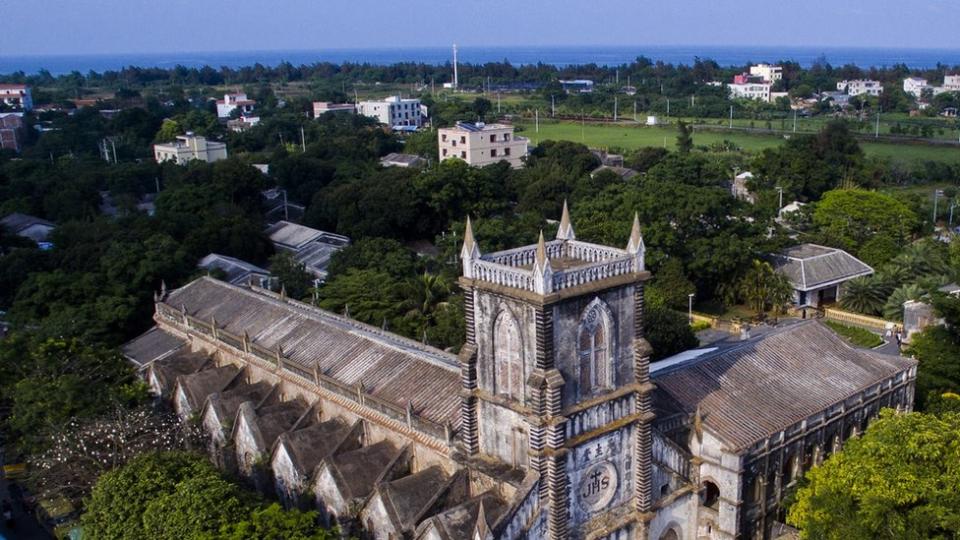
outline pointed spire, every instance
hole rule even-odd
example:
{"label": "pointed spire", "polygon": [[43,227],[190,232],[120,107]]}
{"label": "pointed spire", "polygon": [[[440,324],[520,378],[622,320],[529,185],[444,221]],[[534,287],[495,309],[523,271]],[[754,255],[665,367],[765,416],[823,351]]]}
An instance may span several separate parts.
{"label": "pointed spire", "polygon": [[472,228],[472,223],[468,214],[466,222],[463,245],[460,254],[461,259],[463,262],[463,276],[469,278],[473,277],[472,260],[481,258],[481,253],[478,245],[475,240]]}
{"label": "pointed spire", "polygon": [[570,217],[567,202],[565,198],[563,205],[562,215],[556,237],[559,240],[575,240],[576,238]]}
{"label": "pointed spire", "polygon": [[474,538],[486,539],[490,531],[490,527],[487,521],[484,502],[482,499],[479,504],[478,512],[474,532]]}
{"label": "pointed spire", "polygon": [[549,260],[547,254],[543,232],[541,228],[539,235],[538,243],[536,253],[536,266],[542,270],[545,266],[545,265],[549,264]]}
{"label": "pointed spire", "polygon": [[639,215],[635,212],[631,233],[626,250],[628,252],[635,257],[635,271],[641,272],[645,270],[645,265],[644,261],[645,253],[645,247],[640,228]]}

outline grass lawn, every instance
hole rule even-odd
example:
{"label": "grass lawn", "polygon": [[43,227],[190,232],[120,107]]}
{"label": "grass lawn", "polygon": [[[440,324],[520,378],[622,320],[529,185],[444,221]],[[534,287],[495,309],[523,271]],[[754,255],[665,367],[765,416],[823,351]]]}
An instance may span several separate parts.
{"label": "grass lawn", "polygon": [[846,325],[833,321],[827,320],[822,321],[836,333],[855,346],[866,348],[872,348],[883,344],[883,340],[876,334],[865,329]]}
{"label": "grass lawn", "polygon": [[[530,138],[533,145],[545,140],[566,140],[583,143],[593,148],[618,148],[629,150],[649,146],[675,148],[677,130],[674,126],[656,127],[622,125],[582,124],[574,122],[541,121],[538,133],[533,123],[519,121],[516,125],[523,128],[522,135]],[[908,161],[923,160],[960,161],[960,148],[940,147],[918,144],[897,144],[864,142],[860,144],[867,155]],[[741,132],[697,131],[693,137],[695,145],[708,145],[729,141],[746,150],[757,151],[778,146],[785,140],[782,136],[745,134]]]}

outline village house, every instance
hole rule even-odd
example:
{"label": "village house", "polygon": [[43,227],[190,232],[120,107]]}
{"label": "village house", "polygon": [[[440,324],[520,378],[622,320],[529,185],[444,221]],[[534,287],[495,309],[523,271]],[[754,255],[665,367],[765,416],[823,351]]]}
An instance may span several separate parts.
{"label": "village house", "polygon": [[31,111],[33,107],[31,87],[23,84],[10,84],[0,83],[0,102],[6,106],[13,109],[24,112]]}
{"label": "village house", "polygon": [[217,114],[219,119],[229,119],[234,111],[239,109],[241,116],[248,116],[253,112],[257,102],[248,98],[246,94],[242,93],[228,93],[224,95],[224,99],[216,101]]}
{"label": "village house", "polygon": [[211,141],[202,136],[196,135],[188,131],[185,135],[177,136],[174,142],[166,143],[158,143],[153,146],[155,159],[159,163],[166,161],[171,161],[179,165],[185,165],[191,161],[196,160],[211,163],[227,158],[227,148],[225,143]]}
{"label": "village house", "polygon": [[775,269],[787,276],[794,288],[793,304],[798,308],[816,308],[836,302],[841,298],[842,284],[852,279],[874,274],[873,268],[843,250],[809,243],[785,249],[772,257]]}
{"label": "village house", "polygon": [[457,158],[461,159],[470,165],[480,167],[506,160],[513,168],[520,168],[523,163],[522,159],[527,155],[529,139],[514,135],[514,127],[504,124],[494,124],[458,122],[455,127],[438,129],[438,141],[440,161]]}

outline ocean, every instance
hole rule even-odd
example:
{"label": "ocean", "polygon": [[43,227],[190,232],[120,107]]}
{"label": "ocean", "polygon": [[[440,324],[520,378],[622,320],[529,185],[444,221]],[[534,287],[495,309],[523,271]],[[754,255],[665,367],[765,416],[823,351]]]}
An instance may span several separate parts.
{"label": "ocean", "polygon": [[[516,65],[543,63],[558,66],[590,64],[614,66],[628,63],[641,56],[671,64],[692,64],[695,58],[711,59],[723,66],[738,66],[753,62],[795,61],[807,68],[822,57],[833,66],[853,64],[863,68],[886,67],[901,63],[915,69],[935,68],[939,65],[960,66],[960,49],[950,49],[736,46],[689,46],[474,47],[464,46],[459,47],[459,61],[470,63],[497,62],[507,60]],[[343,63],[347,62],[385,65],[401,62],[443,64],[451,59],[451,49],[446,47],[421,47],[417,48],[207,52],[198,52],[85,55],[42,55],[0,56],[0,74],[22,71],[32,75],[44,68],[55,75],[77,71],[81,72],[115,70],[128,66],[170,68],[180,65],[188,67],[223,66],[234,68],[256,64],[272,66],[284,61],[297,65],[321,62]]]}

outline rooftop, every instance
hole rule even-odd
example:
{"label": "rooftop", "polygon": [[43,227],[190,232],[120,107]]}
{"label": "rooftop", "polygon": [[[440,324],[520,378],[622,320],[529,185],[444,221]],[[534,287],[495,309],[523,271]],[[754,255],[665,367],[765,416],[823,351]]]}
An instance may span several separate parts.
{"label": "rooftop", "polygon": [[247,284],[251,275],[269,276],[269,271],[245,261],[231,257],[214,253],[211,253],[206,256],[198,263],[197,267],[208,271],[219,270],[225,274],[225,281],[238,285]]}
{"label": "rooftop", "polygon": [[168,356],[187,343],[183,339],[157,327],[154,327],[121,347],[122,354],[140,368],[154,361]]}
{"label": "rooftop", "polygon": [[834,284],[858,277],[872,274],[874,271],[870,266],[842,250],[814,244],[802,244],[784,250],[774,255],[774,267],[786,275],[797,290],[806,291]]}
{"label": "rooftop", "polygon": [[281,220],[267,228],[265,233],[273,243],[292,250],[303,248],[309,243],[315,241],[322,240],[335,245],[344,245],[349,244],[349,238],[287,221]]}
{"label": "rooftop", "polygon": [[409,403],[415,414],[438,424],[456,424],[459,419],[459,368],[456,356],[422,344],[296,301],[282,299],[273,294],[240,287],[207,277],[203,277],[171,292],[162,303],[172,310],[182,311],[202,321],[216,320],[219,329],[235,336],[248,335],[251,344],[271,351],[282,348],[284,365],[309,374],[315,370],[349,388],[363,388],[364,393],[403,411]]}
{"label": "rooftop", "polygon": [[662,366],[652,365],[651,375],[657,387],[654,395],[658,408],[691,414],[700,409],[704,426],[736,450],[741,450],[777,432],[787,428],[864,390],[916,365],[914,360],[852,347],[818,321],[803,321],[731,347],[712,349]]}
{"label": "rooftop", "polygon": [[510,130],[515,129],[511,125],[495,123],[493,124],[488,124],[481,122],[472,123],[470,122],[459,122],[459,120],[453,128],[445,128],[443,129],[459,130],[471,132],[479,132],[501,130],[508,129]]}

